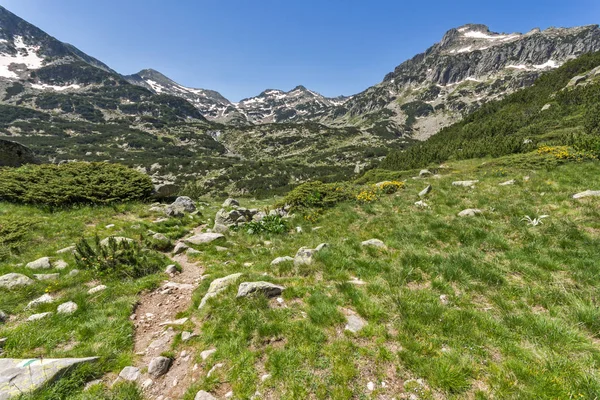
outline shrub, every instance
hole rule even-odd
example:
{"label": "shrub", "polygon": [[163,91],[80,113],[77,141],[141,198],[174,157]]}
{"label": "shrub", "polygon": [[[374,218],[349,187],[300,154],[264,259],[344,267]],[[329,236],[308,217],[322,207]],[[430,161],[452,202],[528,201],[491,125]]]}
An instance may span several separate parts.
{"label": "shrub", "polygon": [[587,151],[575,150],[567,146],[540,146],[537,150],[538,155],[548,155],[557,159],[558,160],[563,160],[580,161],[593,160],[598,159],[594,155]]}
{"label": "shrub", "polygon": [[165,257],[158,253],[141,247],[138,242],[132,241],[118,241],[111,237],[105,245],[101,244],[99,237],[97,235],[93,240],[91,244],[85,239],[81,239],[76,246],[75,258],[77,266],[81,269],[92,270],[98,277],[105,276],[118,279],[129,278],[139,278],[162,270],[168,263]]}
{"label": "shrub", "polygon": [[262,220],[258,221],[254,221],[247,223],[244,227],[249,234],[272,233],[276,234],[280,234],[284,233],[288,231],[289,227],[287,223],[281,216],[277,215],[266,215]]}
{"label": "shrub", "polygon": [[23,242],[27,234],[29,233],[32,226],[38,221],[20,218],[19,219],[8,216],[3,216],[0,220],[0,260],[6,259],[11,252],[16,251],[23,246]]}
{"label": "shrub", "polygon": [[0,169],[0,200],[18,203],[27,203],[43,205],[54,207],[78,204],[104,204],[140,200],[150,197],[153,187],[150,177],[120,164],[75,162],[62,165],[28,165],[18,168],[8,168]]}
{"label": "shrub", "polygon": [[352,199],[355,195],[353,189],[349,184],[333,183],[326,184],[318,181],[304,183],[295,188],[287,194],[282,203],[297,209],[308,208],[320,208],[331,207],[340,202]]}
{"label": "shrub", "polygon": [[385,181],[375,185],[375,190],[384,194],[391,194],[395,193],[400,189],[404,187],[404,182],[398,181]]}
{"label": "shrub", "polygon": [[377,200],[378,198],[377,194],[375,190],[367,189],[359,192],[356,196],[356,200],[360,203],[369,203]]}

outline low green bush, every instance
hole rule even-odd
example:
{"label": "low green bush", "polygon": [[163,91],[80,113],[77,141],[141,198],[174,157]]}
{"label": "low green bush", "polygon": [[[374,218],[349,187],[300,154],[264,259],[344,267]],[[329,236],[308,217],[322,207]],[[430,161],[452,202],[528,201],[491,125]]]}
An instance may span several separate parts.
{"label": "low green bush", "polygon": [[285,233],[289,228],[288,224],[281,216],[277,215],[266,215],[262,220],[258,221],[253,221],[248,223],[244,225],[244,229],[250,234],[270,233],[279,234]]}
{"label": "low green bush", "polygon": [[18,168],[6,168],[0,169],[0,200],[16,203],[27,203],[54,207],[67,206],[75,204],[105,204],[141,200],[148,198],[153,190],[151,179],[146,175],[120,164],[75,162],[61,165],[28,165]]}
{"label": "low green bush", "polygon": [[97,235],[91,242],[83,238],[77,243],[75,257],[77,267],[81,269],[93,271],[96,276],[101,277],[109,277],[118,279],[131,278],[133,279],[142,277],[162,270],[168,263],[167,259],[162,255],[154,251],[142,248],[139,243],[135,241],[117,240],[112,237],[108,239],[108,243],[102,244]]}
{"label": "low green bush", "polygon": [[24,240],[33,225],[35,225],[38,221],[31,219],[16,218],[4,215],[6,216],[0,216],[0,261],[8,257],[11,252],[18,251],[24,244]]}
{"label": "low green bush", "polygon": [[282,202],[282,205],[288,205],[295,209],[310,208],[324,208],[333,206],[341,202],[354,198],[356,190],[351,185],[343,183],[323,183],[318,181],[304,183],[295,188],[286,195]]}

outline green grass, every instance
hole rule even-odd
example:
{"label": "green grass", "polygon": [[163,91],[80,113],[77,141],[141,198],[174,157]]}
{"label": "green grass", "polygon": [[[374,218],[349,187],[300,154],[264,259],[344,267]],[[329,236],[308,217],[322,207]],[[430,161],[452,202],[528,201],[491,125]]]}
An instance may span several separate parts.
{"label": "green grass", "polygon": [[[297,211],[289,221],[290,227],[302,226],[303,232],[249,234],[243,229],[227,233],[226,251],[217,251],[214,245],[203,246],[197,258],[210,276],[199,285],[189,310],[177,316],[193,317],[199,336],[184,344],[176,339],[172,354],[191,349],[204,373],[188,391],[184,399],[192,400],[199,389],[220,393],[232,390],[236,399],[250,398],[257,390],[267,397],[286,399],[364,399],[413,393],[424,399],[518,398],[522,399],[595,398],[600,391],[600,314],[598,304],[600,281],[600,199],[572,200],[573,193],[600,188],[600,165],[596,162],[553,164],[531,154],[525,163],[522,156],[450,163],[441,178],[407,179],[405,188],[365,205],[349,200],[315,214],[314,210]],[[0,337],[8,336],[7,351],[9,357],[101,355],[100,368],[81,370],[30,398],[76,398],[137,399],[140,393],[128,386],[82,393],[83,381],[116,371],[133,361],[130,312],[141,290],[154,287],[164,276],[157,274],[133,281],[108,281],[109,290],[91,298],[84,283],[93,279],[87,271],[52,286],[40,283],[20,292],[0,292],[0,305],[21,320],[34,311],[24,311],[24,305],[47,289],[81,305],[73,317],[55,317],[38,323],[12,323],[0,329]],[[151,225],[148,205],[84,208],[49,213],[32,207],[0,204],[0,214],[42,220],[23,239],[27,244],[0,264],[0,273],[25,270],[13,264],[30,261],[76,242],[80,236],[117,234],[137,238],[149,228],[176,239],[201,222],[209,223],[222,201],[213,201],[198,218]],[[233,285],[208,302],[202,310],[196,309],[212,280],[236,272],[245,273],[238,282],[262,280],[284,285],[284,306],[263,297],[236,299],[237,285]],[[324,241],[329,244],[310,266],[294,267],[292,262],[271,266],[273,258],[294,254],[301,246],[315,247]],[[344,331],[345,315],[350,309],[369,322],[357,335]],[[415,207],[413,203],[427,183],[434,185],[425,209]],[[385,241],[388,250],[365,248],[359,242],[375,237]],[[242,207],[260,208],[280,202],[281,198],[267,201],[242,200]],[[481,208],[483,215],[471,218],[457,218],[457,213],[466,208]],[[451,186],[452,180],[480,179],[475,189]],[[540,226],[529,226],[521,218],[549,215]],[[200,351],[215,347],[218,351],[204,362],[199,357]],[[206,372],[218,362],[225,364],[207,379]],[[367,283],[361,286],[348,283],[354,276]],[[518,181],[512,186],[497,186],[510,178]],[[34,310],[54,310],[57,303]],[[368,391],[367,382],[375,382],[375,391]],[[116,228],[103,228],[113,222]],[[263,382],[261,375],[272,375]]]}

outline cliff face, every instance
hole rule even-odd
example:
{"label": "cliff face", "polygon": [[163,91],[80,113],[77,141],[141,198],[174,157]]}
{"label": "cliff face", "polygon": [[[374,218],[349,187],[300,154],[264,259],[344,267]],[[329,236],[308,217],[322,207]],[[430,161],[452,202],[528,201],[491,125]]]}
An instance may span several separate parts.
{"label": "cliff face", "polygon": [[0,167],[17,167],[26,164],[38,162],[33,153],[29,148],[17,143],[0,139]]}

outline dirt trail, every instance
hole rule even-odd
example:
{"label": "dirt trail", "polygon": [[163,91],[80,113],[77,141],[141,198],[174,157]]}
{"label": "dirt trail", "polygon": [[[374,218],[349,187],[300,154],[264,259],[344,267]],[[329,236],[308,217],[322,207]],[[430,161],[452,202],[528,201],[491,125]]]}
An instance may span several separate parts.
{"label": "dirt trail", "polygon": [[[165,352],[170,351],[173,339],[178,331],[177,326],[184,321],[177,321],[177,314],[188,309],[190,305],[193,292],[200,282],[204,268],[196,263],[190,262],[185,254],[174,256],[169,256],[173,261],[179,263],[182,268],[181,273],[176,274],[154,291],[142,295],[133,316],[135,328],[134,349],[139,358],[134,364],[144,372],[138,381],[145,395],[149,399],[173,400],[182,398],[187,389],[198,377],[200,369],[194,366],[194,354],[188,349],[176,354],[170,369],[165,375],[157,378],[150,377],[146,371],[151,360]],[[197,227],[194,232],[198,231],[202,227]]]}

